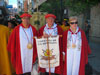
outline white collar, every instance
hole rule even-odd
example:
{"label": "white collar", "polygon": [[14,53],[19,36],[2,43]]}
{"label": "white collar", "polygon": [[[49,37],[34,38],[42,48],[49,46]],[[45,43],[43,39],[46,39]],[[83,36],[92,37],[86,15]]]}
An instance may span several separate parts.
{"label": "white collar", "polygon": [[[50,28],[56,28],[57,26],[58,25],[54,23],[52,27]],[[46,24],[46,28],[49,28],[48,25],[49,24]]]}

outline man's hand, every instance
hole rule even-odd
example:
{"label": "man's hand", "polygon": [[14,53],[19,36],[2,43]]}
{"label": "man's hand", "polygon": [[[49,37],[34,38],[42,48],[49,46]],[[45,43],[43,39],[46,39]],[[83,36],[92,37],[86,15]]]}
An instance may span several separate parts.
{"label": "man's hand", "polygon": [[43,36],[44,38],[48,38],[50,36],[48,34],[44,33]]}

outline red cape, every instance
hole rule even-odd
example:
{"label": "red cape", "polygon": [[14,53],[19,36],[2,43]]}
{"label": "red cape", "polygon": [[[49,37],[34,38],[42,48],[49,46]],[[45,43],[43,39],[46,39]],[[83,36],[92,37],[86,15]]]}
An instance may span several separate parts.
{"label": "red cape", "polygon": [[[62,55],[62,37],[59,38],[59,43],[60,55],[60,66],[56,67],[55,69],[55,73],[60,74],[62,74],[62,66],[63,68],[62,64],[63,66]],[[46,25],[45,25],[39,29],[38,37],[39,35],[40,37],[43,36],[43,32]],[[63,30],[58,26],[57,27],[58,31],[58,35],[62,35],[63,34]],[[45,68],[40,68],[39,66],[39,72],[46,72]]]}
{"label": "red cape", "polygon": [[[16,74],[23,74],[22,67],[21,55],[20,46],[20,40],[19,36],[20,38],[19,33],[19,29],[22,24],[21,24],[17,26],[16,26],[11,34],[9,39],[8,42],[8,46],[7,47],[8,51],[12,52],[11,53],[11,61],[16,71]],[[35,62],[37,55],[36,47],[36,43],[34,42],[36,42],[34,38],[33,51],[33,64]],[[35,37],[37,34],[37,32],[35,28],[31,25],[30,25],[32,28],[32,30]]]}
{"label": "red cape", "polygon": [[[82,40],[81,54],[80,65],[79,71],[79,75],[85,75],[85,64],[89,63],[88,62],[88,54],[92,53],[91,52],[90,48],[88,44],[88,42],[85,35],[84,31],[83,31],[80,29]],[[67,69],[67,66],[66,68],[67,64],[67,59],[66,61],[67,53],[66,55],[67,51],[67,39],[68,31],[70,30],[66,31],[63,33],[63,49],[65,53],[65,57],[64,68],[64,73],[63,71],[64,74],[62,75],[67,75],[67,71],[66,73]]]}

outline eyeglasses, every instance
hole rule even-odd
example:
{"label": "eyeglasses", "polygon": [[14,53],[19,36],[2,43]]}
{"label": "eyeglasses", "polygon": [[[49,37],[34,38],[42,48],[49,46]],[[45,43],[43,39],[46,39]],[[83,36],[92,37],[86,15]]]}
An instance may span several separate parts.
{"label": "eyeglasses", "polygon": [[69,24],[78,24],[78,22],[72,22]]}

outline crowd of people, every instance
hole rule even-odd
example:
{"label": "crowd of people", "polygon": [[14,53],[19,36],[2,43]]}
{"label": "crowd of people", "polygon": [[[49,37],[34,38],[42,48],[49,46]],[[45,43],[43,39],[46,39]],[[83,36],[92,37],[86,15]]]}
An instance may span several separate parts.
{"label": "crowd of people", "polygon": [[[69,17],[69,20],[64,19],[62,22],[61,26],[57,21],[55,23],[56,16],[53,14],[45,14],[46,24],[43,26],[37,31],[34,26],[31,25],[30,22],[31,15],[27,13],[23,13],[20,17],[22,22],[20,23],[14,20],[12,22],[11,20],[7,22],[7,27],[1,24],[0,25],[0,63],[0,75],[15,75],[15,73],[18,75],[31,75],[32,69],[34,68],[33,64],[34,64],[38,57],[36,42],[35,38],[32,37],[39,37],[48,38],[54,36],[61,35],[63,36],[59,38],[59,59],[59,66],[55,67],[47,68],[43,68],[38,65],[38,70],[37,70],[40,74],[41,75],[49,75],[51,72],[51,75],[85,75],[85,66],[88,62],[88,54],[91,54],[91,50],[88,44],[88,41],[86,36],[84,31],[78,26],[78,18],[75,16],[73,16]],[[33,74],[35,75],[35,73]]]}

